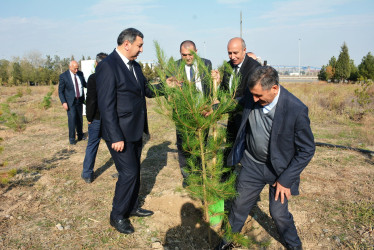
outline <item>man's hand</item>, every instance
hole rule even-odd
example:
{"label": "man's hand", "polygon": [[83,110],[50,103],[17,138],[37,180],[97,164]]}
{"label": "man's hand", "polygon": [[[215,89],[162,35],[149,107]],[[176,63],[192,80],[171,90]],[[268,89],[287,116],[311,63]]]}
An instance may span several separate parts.
{"label": "man's hand", "polygon": [[276,182],[271,186],[276,187],[275,201],[277,201],[280,193],[281,203],[284,204],[284,197],[285,195],[288,201],[290,199],[292,195],[291,194],[290,188],[287,188],[283,186],[278,182]]}
{"label": "man's hand", "polygon": [[67,103],[63,103],[62,105],[65,110],[68,111],[68,107]]}
{"label": "man's hand", "polygon": [[88,121],[87,123],[90,124],[92,123]]}
{"label": "man's hand", "polygon": [[220,74],[218,70],[212,70],[211,73],[211,77],[216,80],[216,81],[219,85],[220,79]]}
{"label": "man's hand", "polygon": [[120,141],[118,142],[112,143],[112,149],[116,151],[117,152],[121,152],[124,148],[124,141]]}
{"label": "man's hand", "polygon": [[170,77],[166,79],[166,82],[169,87],[173,88],[177,86],[180,87],[182,86],[180,82],[174,77]]}

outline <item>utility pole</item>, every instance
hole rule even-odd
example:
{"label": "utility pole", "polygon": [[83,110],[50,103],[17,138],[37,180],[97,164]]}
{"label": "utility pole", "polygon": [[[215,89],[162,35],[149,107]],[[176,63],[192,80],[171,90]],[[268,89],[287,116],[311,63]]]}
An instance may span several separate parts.
{"label": "utility pole", "polygon": [[240,38],[242,38],[242,11],[240,11]]}

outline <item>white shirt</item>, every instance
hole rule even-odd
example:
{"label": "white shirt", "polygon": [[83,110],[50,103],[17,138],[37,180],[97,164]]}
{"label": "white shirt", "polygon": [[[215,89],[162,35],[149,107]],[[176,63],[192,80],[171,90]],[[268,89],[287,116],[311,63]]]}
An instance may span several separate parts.
{"label": "white shirt", "polygon": [[[195,64],[192,65],[194,71],[195,77],[195,85],[197,89],[201,92],[203,92],[201,80],[198,73],[198,70]],[[191,81],[190,76],[190,70],[191,66],[186,64],[185,66],[185,70],[187,77],[188,80]]]}
{"label": "white shirt", "polygon": [[271,109],[275,107],[278,101],[280,93],[280,85],[278,85],[279,87],[278,93],[277,95],[272,102],[264,106],[262,109],[264,113],[265,114],[266,114],[271,111]]}
{"label": "white shirt", "polygon": [[[229,89],[231,89],[232,85],[232,81],[234,73],[233,71],[233,73],[230,77],[229,84]],[[244,60],[243,61],[235,67],[237,67],[237,73],[239,73],[241,66]]]}
{"label": "white shirt", "polygon": [[[79,94],[80,94],[79,97],[83,96],[82,95],[83,89],[82,91],[82,86],[79,76],[76,76],[77,82],[78,82]],[[77,91],[75,85],[75,74],[74,74],[69,70],[72,80],[74,88],[75,94],[75,98],[77,95]]]}
{"label": "white shirt", "polygon": [[[120,51],[116,48],[115,50],[123,61],[129,70],[130,70],[129,65],[130,60],[119,52]],[[134,75],[137,80],[137,77],[134,69],[133,71]]]}

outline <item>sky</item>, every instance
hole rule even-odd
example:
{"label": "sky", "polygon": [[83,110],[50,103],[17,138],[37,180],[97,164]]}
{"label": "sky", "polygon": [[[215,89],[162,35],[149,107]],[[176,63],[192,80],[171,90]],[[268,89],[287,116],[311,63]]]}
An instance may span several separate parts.
{"label": "sky", "polygon": [[187,1],[167,0],[68,0],[61,1],[42,0],[0,0],[0,59],[11,60],[15,57],[26,57],[33,53],[39,53],[44,57],[57,55],[62,58],[74,56],[76,60],[84,56],[94,58],[97,53],[102,52],[111,53],[116,46],[117,37],[122,30],[133,26],[144,34],[144,52],[138,57],[138,61],[156,60],[154,41],[159,43],[167,57],[180,58],[179,45],[183,40],[191,40],[195,42],[199,55],[212,61],[213,67],[217,67],[227,60],[227,43],[231,38],[240,36],[240,12],[242,12],[242,36],[246,43],[248,52],[253,52],[271,65],[299,65],[299,58],[302,66],[320,67],[326,64],[333,55],[337,58],[345,41],[351,58],[357,66],[368,52],[374,53],[374,0],[292,0],[288,1],[264,0],[191,0]]}

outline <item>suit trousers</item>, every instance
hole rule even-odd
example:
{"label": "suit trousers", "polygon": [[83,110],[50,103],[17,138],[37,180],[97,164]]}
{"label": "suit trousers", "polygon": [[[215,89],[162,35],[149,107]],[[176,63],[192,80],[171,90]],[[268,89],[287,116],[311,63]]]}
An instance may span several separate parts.
{"label": "suit trousers", "polygon": [[100,128],[101,126],[101,121],[96,119],[95,119],[90,123],[92,124],[88,124],[88,139],[83,166],[82,177],[85,178],[92,178],[93,176],[93,171],[96,157],[100,142],[101,138]]}
{"label": "suit trousers", "polygon": [[73,143],[75,140],[75,132],[77,133],[78,139],[78,140],[83,138],[83,115],[82,117],[83,111],[83,105],[79,100],[75,99],[73,103],[69,108],[67,112],[68,118],[69,138],[70,143]]}
{"label": "suit trousers", "polygon": [[229,222],[232,228],[232,232],[240,232],[251,210],[255,205],[262,190],[266,184],[269,184],[269,207],[270,213],[275,223],[281,238],[286,244],[289,247],[295,247],[301,245],[294,222],[292,214],[288,211],[288,201],[285,197],[284,205],[281,202],[280,196],[276,202],[275,199],[275,194],[276,188],[271,185],[275,183],[277,178],[272,167],[266,164],[259,164],[247,158],[244,162],[242,159],[242,168],[238,178],[237,187],[238,196],[233,203],[229,216]]}
{"label": "suit trousers", "polygon": [[125,146],[123,152],[117,152],[111,148],[112,143],[107,141],[106,142],[108,148],[111,154],[115,164],[117,170],[119,175],[116,184],[112,207],[111,218],[117,220],[128,218],[131,212],[135,212],[139,205],[138,198],[140,186],[140,161],[142,145],[142,138],[138,141],[134,142],[125,142]]}

